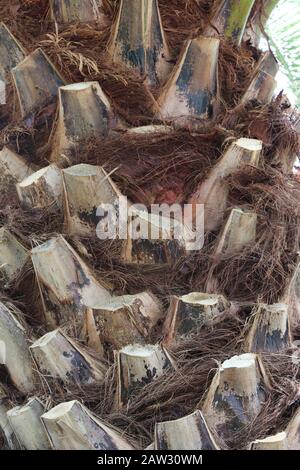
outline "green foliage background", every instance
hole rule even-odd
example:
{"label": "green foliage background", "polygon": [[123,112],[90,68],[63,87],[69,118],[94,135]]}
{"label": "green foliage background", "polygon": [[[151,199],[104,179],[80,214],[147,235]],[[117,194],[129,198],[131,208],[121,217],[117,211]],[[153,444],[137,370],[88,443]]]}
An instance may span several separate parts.
{"label": "green foliage background", "polygon": [[267,23],[266,30],[269,37],[270,44],[272,49],[281,65],[281,70],[288,79],[289,87],[296,99],[296,105],[300,108],[300,0],[281,0],[273,11]]}

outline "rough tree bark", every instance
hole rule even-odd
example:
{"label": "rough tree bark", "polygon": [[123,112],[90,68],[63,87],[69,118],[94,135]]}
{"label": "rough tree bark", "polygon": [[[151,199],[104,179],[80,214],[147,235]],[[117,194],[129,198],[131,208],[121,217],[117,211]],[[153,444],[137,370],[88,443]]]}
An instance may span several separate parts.
{"label": "rough tree bark", "polygon": [[88,409],[76,400],[59,404],[41,417],[44,424],[53,448],[57,450],[133,450],[133,446],[123,438],[121,434],[106,425],[90,413]]}
{"label": "rough tree bark", "polygon": [[176,341],[176,337],[188,336],[193,334],[197,334],[202,327],[206,325],[210,325],[222,318],[224,318],[224,314],[228,313],[230,308],[230,303],[221,295],[194,292],[180,297],[172,296],[170,300],[170,304],[163,327],[164,339],[164,344],[170,345]]}
{"label": "rough tree bark", "polygon": [[118,368],[117,389],[117,403],[118,407],[124,406],[132,396],[147,384],[160,378],[166,371],[172,367],[172,363],[167,353],[163,347],[159,345],[145,345],[136,344],[126,346],[116,353],[115,360]]}
{"label": "rough tree bark", "polygon": [[156,423],[155,428],[155,450],[220,450],[211,432],[208,427],[205,419],[201,411],[198,410],[191,414],[176,420]]}
{"label": "rough tree bark", "polygon": [[159,117],[165,119],[175,119],[179,122],[186,123],[189,117],[194,117],[206,119],[211,119],[215,117],[217,110],[219,97],[218,76],[218,64],[219,40],[214,38],[199,37],[199,38],[188,41],[183,50],[181,55],[170,76],[158,100],[159,112]]}
{"label": "rough tree bark", "polygon": [[261,140],[241,138],[232,143],[218,162],[211,171],[206,179],[201,183],[196,191],[191,197],[189,202],[193,204],[204,204],[205,212],[205,231],[212,231],[217,229],[221,225],[227,205],[228,189],[225,179],[228,175],[237,169],[247,165],[258,166],[259,161],[262,148],[262,144]]}
{"label": "rough tree bark", "polygon": [[11,70],[17,92],[22,117],[25,117],[34,112],[39,111],[57,97],[59,87],[65,85],[65,81],[60,75],[44,52],[39,48],[34,51],[15,67]]}
{"label": "rough tree bark", "polygon": [[30,349],[39,370],[44,375],[53,378],[60,378],[64,383],[69,384],[75,383],[79,385],[87,385],[102,382],[106,368],[96,361],[77,344],[58,329],[46,334],[31,345]]}
{"label": "rough tree bark", "polygon": [[258,305],[254,314],[252,326],[245,340],[245,351],[254,352],[276,353],[289,348],[293,345],[292,344],[287,305],[283,304],[275,304],[273,305]]}
{"label": "rough tree bark", "polygon": [[56,206],[61,209],[62,201],[63,188],[61,171],[54,165],[50,165],[35,172],[16,185],[18,195],[21,203],[25,208],[32,209],[43,209],[52,206]]}
{"label": "rough tree bark", "polygon": [[54,328],[70,319],[76,320],[80,320],[87,309],[104,302],[109,301],[110,297],[109,291],[97,281],[91,271],[74,250],[66,241],[62,236],[58,236],[35,248],[31,252],[32,260],[40,291],[41,296],[43,303],[44,311],[48,324]]}
{"label": "rough tree bark", "polygon": [[33,393],[35,381],[33,370],[33,364],[29,349],[28,340],[25,329],[23,327],[7,307],[0,301],[0,364],[3,364],[12,382],[19,391],[23,394]]}
{"label": "rough tree bark", "polygon": [[120,3],[118,16],[114,26],[108,51],[114,61],[122,63],[138,72],[141,76],[145,76],[149,85],[154,86],[165,81],[169,73],[171,66],[168,60],[169,56],[169,52],[162,26],[157,0],[121,0]]}
{"label": "rough tree bark", "polygon": [[10,409],[7,413],[8,420],[22,449],[29,450],[50,450],[51,446],[43,425],[40,418],[45,411],[44,405],[36,396],[28,400],[26,404]]}
{"label": "rough tree bark", "polygon": [[102,167],[85,164],[80,164],[67,168],[62,171],[63,176],[65,200],[65,221],[67,229],[69,233],[78,235],[96,237],[96,229],[99,219],[99,215],[97,218],[97,209],[102,204],[110,204],[117,208],[118,198],[122,195],[117,187]]}
{"label": "rough tree bark", "polygon": [[110,130],[116,123],[109,101],[98,83],[94,81],[77,83],[60,87],[59,92],[59,110],[58,121],[55,128],[52,145],[52,151],[51,160],[55,162],[63,161],[66,159],[69,161],[75,160],[81,148],[80,144],[90,138],[94,138],[107,137]]}

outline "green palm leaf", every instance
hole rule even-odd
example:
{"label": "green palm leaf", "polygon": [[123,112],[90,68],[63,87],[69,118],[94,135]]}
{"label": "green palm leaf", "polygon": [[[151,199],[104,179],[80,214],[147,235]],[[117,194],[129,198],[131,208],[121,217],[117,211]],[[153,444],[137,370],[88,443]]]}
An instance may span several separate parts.
{"label": "green palm leaf", "polygon": [[300,106],[300,0],[281,0],[273,11],[267,23],[266,31],[269,37],[271,47],[281,65],[281,70],[288,79],[289,87],[295,98],[297,106]]}

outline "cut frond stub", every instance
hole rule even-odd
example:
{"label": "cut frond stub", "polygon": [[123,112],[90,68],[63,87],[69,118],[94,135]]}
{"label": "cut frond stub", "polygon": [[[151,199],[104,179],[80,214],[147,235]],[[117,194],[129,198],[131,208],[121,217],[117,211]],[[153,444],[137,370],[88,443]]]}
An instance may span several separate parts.
{"label": "cut frond stub", "polygon": [[116,62],[120,62],[137,71],[141,76],[145,76],[149,85],[156,86],[160,83],[164,82],[170,72],[169,52],[162,25],[157,0],[120,0],[119,11],[110,42],[108,51],[112,58]]}
{"label": "cut frond stub", "polygon": [[262,408],[266,398],[264,387],[265,374],[262,365],[255,354],[245,354],[238,356],[234,356],[223,363],[219,368],[214,377],[203,404],[202,410],[209,424],[223,439],[230,438],[232,434],[239,431],[252,422],[254,418],[258,416]]}
{"label": "cut frond stub", "polygon": [[24,60],[26,53],[22,46],[18,41],[12,34],[4,23],[0,23],[0,77],[5,81],[7,74],[22,61]]}
{"label": "cut frond stub", "polygon": [[15,407],[7,412],[7,415],[11,426],[23,450],[50,450],[51,446],[43,425],[40,418],[45,411],[44,404],[36,397],[34,397],[29,399],[25,405]]}
{"label": "cut frond stub", "polygon": [[30,114],[41,110],[58,96],[58,88],[66,84],[63,79],[53,65],[42,49],[38,48],[12,69],[12,73],[19,100],[22,118],[26,117]]}
{"label": "cut frond stub", "polygon": [[185,123],[190,118],[213,119],[216,115],[219,96],[218,77],[218,66],[219,40],[214,38],[200,37],[187,42],[180,57],[171,74],[158,100],[159,112],[158,117],[168,120],[174,120]]}
{"label": "cut frond stub", "polygon": [[176,214],[171,218],[172,208],[170,212],[170,218],[164,215],[147,212],[134,207],[129,214],[127,232],[127,237],[122,250],[122,258],[126,263],[141,264],[171,264],[183,254],[185,253],[186,245],[189,241],[188,237],[190,234],[180,220],[181,214],[181,210],[176,220]]}
{"label": "cut frond stub", "polygon": [[103,204],[109,204],[117,209],[118,203],[118,199],[122,194],[102,167],[86,164],[79,164],[62,170],[64,186],[65,200],[65,221],[68,232],[74,234],[85,236],[96,237],[96,232],[97,224],[100,219],[101,214],[98,213],[98,208]]}
{"label": "cut frond stub", "polygon": [[44,209],[53,205],[59,208],[62,208],[62,196],[63,192],[62,175],[60,169],[54,165],[50,165],[35,172],[16,185],[17,192],[21,203],[25,208],[32,209]]}
{"label": "cut frond stub", "polygon": [[210,25],[204,30],[204,34],[212,36],[225,36],[225,38],[230,39],[238,45],[240,45],[251,10],[255,0],[222,0],[219,7],[213,17],[210,21]]}
{"label": "cut frond stub", "polygon": [[92,311],[94,322],[88,322],[86,329],[88,337],[94,338],[98,336],[100,344],[111,350],[119,350],[128,345],[138,343],[144,344],[152,329],[155,326],[162,315],[162,307],[158,299],[152,294],[148,292],[132,295],[126,295],[118,297],[113,297],[109,302],[95,305]]}
{"label": "cut frond stub", "polygon": [[275,435],[271,436],[270,436],[264,439],[258,439],[251,443],[250,448],[250,450],[288,450],[287,436],[285,432],[281,432]]}
{"label": "cut frond stub", "polygon": [[76,400],[68,402],[61,403],[46,413],[41,417],[54,450],[133,450],[133,447],[116,431],[110,428],[105,424],[90,413],[88,409]]}
{"label": "cut frond stub", "polygon": [[60,87],[59,92],[59,114],[52,145],[53,149],[51,157],[52,161],[57,162],[61,161],[64,153],[70,161],[80,150],[80,143],[91,138],[105,138],[116,122],[108,99],[97,81],[77,83]]}
{"label": "cut frond stub", "polygon": [[7,179],[15,182],[20,182],[29,176],[35,171],[31,166],[30,167],[24,158],[5,146],[0,152],[0,161],[1,177],[1,181]]}
{"label": "cut frond stub", "polygon": [[146,385],[160,378],[166,371],[172,367],[171,362],[164,348],[159,345],[147,345],[133,344],[125,347],[116,353],[116,357],[118,369],[117,398],[118,406],[121,407],[125,405],[131,397],[133,395]]}
{"label": "cut frond stub", "polygon": [[104,374],[104,366],[101,370],[93,359],[77,344],[69,338],[60,330],[55,330],[48,333],[33,343],[30,347],[31,352],[41,373],[49,377],[61,379],[63,383],[69,384],[73,383],[85,385],[102,382]]}
{"label": "cut frond stub", "polygon": [[228,190],[228,186],[225,180],[232,172],[247,165],[258,166],[262,148],[262,141],[254,139],[241,138],[237,140],[230,145],[216,165],[213,167],[208,176],[199,186],[188,202],[192,204],[204,204],[205,216],[205,231],[212,231],[219,228],[224,218],[225,211],[227,206]]}
{"label": "cut frond stub", "polygon": [[0,230],[0,272],[6,282],[9,284],[14,280],[21,271],[24,266],[29,258],[29,252],[4,226]]}
{"label": "cut frond stub", "polygon": [[245,30],[243,38],[244,41],[250,41],[253,46],[258,48],[261,39],[267,22],[271,15],[274,9],[279,2],[279,0],[265,0],[262,2],[257,2],[257,6],[256,10],[254,14],[249,21]]}
{"label": "cut frond stub", "polygon": [[188,336],[199,333],[199,330],[204,326],[211,325],[221,318],[223,318],[225,313],[229,311],[230,307],[230,303],[221,295],[194,292],[180,297],[172,296],[170,301],[170,305],[163,328],[164,336],[164,344],[171,344],[176,341],[176,337]]}
{"label": "cut frond stub", "polygon": [[216,248],[215,255],[228,255],[237,252],[247,245],[254,242],[256,238],[257,220],[257,214],[249,211],[238,208],[234,208],[231,212],[227,221],[220,235]]}
{"label": "cut frond stub", "polygon": [[6,394],[2,389],[0,385],[0,434],[1,450],[15,450],[20,449],[20,445],[7,417],[7,413],[9,409],[8,400]]}
{"label": "cut frond stub", "polygon": [[292,345],[287,305],[283,304],[275,304],[273,305],[259,305],[253,317],[253,322],[245,341],[245,351],[250,352],[255,352],[276,353],[291,347]]}
{"label": "cut frond stub", "polygon": [[257,71],[259,70],[270,75],[275,79],[277,74],[279,70],[279,64],[276,58],[272,52],[273,51],[269,50],[263,53],[262,53],[261,57],[257,65]]}
{"label": "cut frond stub", "polygon": [[24,394],[32,393],[34,388],[35,379],[34,381],[33,365],[29,349],[28,339],[25,330],[13,314],[4,304],[0,302],[0,364],[3,364],[9,375],[12,382],[21,393]]}
{"label": "cut frond stub", "polygon": [[102,4],[102,0],[50,0],[51,16],[54,21],[60,24],[79,23],[84,23],[98,21],[105,16],[101,13],[99,8]]}
{"label": "cut frond stub", "polygon": [[293,417],[289,423],[286,429],[287,438],[288,442],[288,446],[289,450],[300,450],[300,408],[298,408],[295,413]]}
{"label": "cut frond stub", "polygon": [[45,315],[48,322],[54,328],[60,324],[70,319],[81,319],[86,309],[110,299],[110,295],[107,289],[96,280],[91,271],[74,250],[61,235],[50,240],[45,243],[34,248],[31,253],[32,260],[40,291],[43,303]]}
{"label": "cut frond stub", "polygon": [[243,104],[249,102],[247,101],[255,100],[263,104],[269,104],[271,101],[274,94],[275,88],[276,90],[277,83],[274,77],[268,73],[262,70],[259,70],[251,82],[242,99],[241,103]]}
{"label": "cut frond stub", "polygon": [[155,450],[220,450],[212,434],[209,429],[205,419],[201,411],[198,410],[191,414],[176,420],[156,423],[155,428]]}

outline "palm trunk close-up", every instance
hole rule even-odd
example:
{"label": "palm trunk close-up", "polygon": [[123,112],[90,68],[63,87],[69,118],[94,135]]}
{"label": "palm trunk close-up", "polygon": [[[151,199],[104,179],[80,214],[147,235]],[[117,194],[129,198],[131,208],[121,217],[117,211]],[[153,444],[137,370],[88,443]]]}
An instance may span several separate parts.
{"label": "palm trunk close-up", "polygon": [[300,113],[291,96],[292,78],[286,91],[282,85],[283,69],[291,59],[295,61],[288,78],[300,73],[300,44],[290,54],[272,34],[273,14],[286,3],[282,0],[16,0],[12,4],[0,0],[0,313],[0,450],[32,450],[163,451],[300,450],[300,182],[298,165],[300,154]]}

